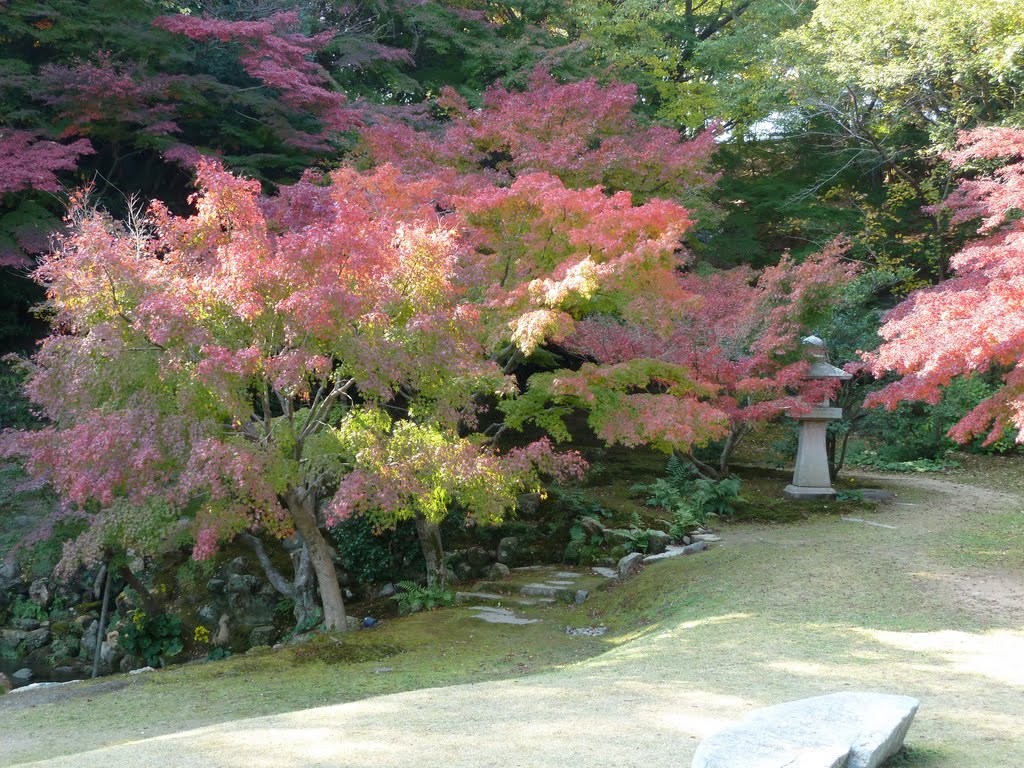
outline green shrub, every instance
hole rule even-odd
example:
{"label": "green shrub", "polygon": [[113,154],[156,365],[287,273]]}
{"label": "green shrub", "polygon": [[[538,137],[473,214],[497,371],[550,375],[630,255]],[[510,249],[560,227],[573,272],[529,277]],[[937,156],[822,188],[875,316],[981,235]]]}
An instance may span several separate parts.
{"label": "green shrub", "polygon": [[666,509],[671,515],[672,535],[678,538],[692,528],[705,524],[709,516],[727,517],[735,513],[737,503],[744,501],[740,494],[740,478],[733,476],[719,481],[698,477],[692,469],[672,456],[666,467],[666,477],[657,479],[652,483],[633,486],[634,490],[648,493],[647,505]]}
{"label": "green shrub", "polygon": [[154,616],[149,616],[139,609],[129,613],[129,622],[120,633],[119,644],[127,653],[143,657],[149,666],[162,665],[165,658],[173,657],[183,650],[182,631],[182,624],[179,618],[169,614],[161,614]]}
{"label": "green shrub", "polygon": [[394,581],[411,569],[421,573],[425,567],[413,522],[400,523],[395,529],[375,532],[373,524],[365,517],[357,516],[349,519],[331,529],[330,533],[347,571],[360,583],[374,583]]}
{"label": "green shrub", "polygon": [[959,446],[947,436],[948,430],[983,400],[990,396],[997,388],[992,382],[992,374],[982,374],[977,376],[957,378],[944,388],[939,402],[933,405],[920,402],[900,403],[894,411],[872,411],[864,433],[874,445],[876,462],[863,455],[854,456],[858,465],[893,471],[935,471],[925,464],[918,468],[902,468],[897,465],[922,459],[941,462],[948,451],[962,448],[973,453],[1006,453],[1016,449],[1013,433],[1009,430],[992,445],[984,446],[982,437],[965,446]]}
{"label": "green shrub", "polygon": [[12,616],[15,618],[39,621],[45,621],[48,617],[46,610],[41,606],[20,596],[16,598],[12,608]]}
{"label": "green shrub", "polygon": [[404,614],[413,613],[423,610],[429,611],[434,609],[453,605],[455,600],[454,592],[442,586],[421,586],[414,582],[408,581],[400,581],[395,586],[399,591],[390,598],[398,603],[399,611]]}

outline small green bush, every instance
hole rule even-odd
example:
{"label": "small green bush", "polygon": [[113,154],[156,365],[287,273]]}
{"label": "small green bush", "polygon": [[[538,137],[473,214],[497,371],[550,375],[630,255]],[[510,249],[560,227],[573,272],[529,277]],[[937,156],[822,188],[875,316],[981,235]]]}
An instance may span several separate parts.
{"label": "small green bush", "polygon": [[455,600],[454,592],[444,587],[438,586],[421,586],[414,582],[408,581],[402,581],[395,585],[399,591],[390,598],[398,603],[399,611],[404,614],[413,613],[423,610],[429,611],[434,609],[453,605]]}
{"label": "small green bush", "polygon": [[673,456],[666,465],[666,477],[657,479],[653,483],[636,485],[632,489],[648,493],[647,505],[666,509],[672,516],[670,533],[677,538],[696,527],[705,524],[709,516],[729,517],[735,513],[737,504],[745,501],[740,495],[740,478],[733,476],[719,481],[698,477],[692,469]]}
{"label": "small green bush", "polygon": [[12,608],[12,616],[15,618],[39,621],[45,621],[48,617],[46,610],[41,606],[20,596],[16,598]]}
{"label": "small green bush", "polygon": [[175,656],[183,650],[182,624],[180,619],[170,614],[161,614],[154,616],[149,616],[140,610],[130,612],[128,625],[122,630],[118,644],[128,653],[144,658],[147,664],[151,666],[162,665],[164,659]]}

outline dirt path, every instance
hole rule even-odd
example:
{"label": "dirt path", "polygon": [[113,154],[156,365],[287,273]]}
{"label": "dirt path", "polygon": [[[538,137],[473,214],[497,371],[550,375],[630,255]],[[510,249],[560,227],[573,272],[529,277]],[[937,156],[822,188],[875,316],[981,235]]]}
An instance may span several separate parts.
{"label": "dirt path", "polygon": [[833,691],[872,690],[913,695],[923,703],[907,742],[912,749],[904,765],[919,768],[1020,768],[1024,761],[1024,627],[1021,572],[961,561],[963,532],[986,528],[1021,508],[1020,498],[942,478],[883,476],[864,479],[897,492],[898,499],[862,516],[876,525],[823,518],[788,526],[728,526],[722,543],[706,554],[652,565],[637,578],[634,595],[657,583],[649,610],[671,618],[604,655],[552,674],[511,681],[425,690],[232,723],[95,750],[31,765],[46,766],[215,766],[257,768],[474,766],[688,766],[699,739],[759,706]]}

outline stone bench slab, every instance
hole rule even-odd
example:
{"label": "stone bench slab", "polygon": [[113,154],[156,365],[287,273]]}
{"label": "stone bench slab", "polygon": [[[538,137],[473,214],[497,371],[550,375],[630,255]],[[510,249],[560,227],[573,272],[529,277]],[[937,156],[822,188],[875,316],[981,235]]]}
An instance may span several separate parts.
{"label": "stone bench slab", "polygon": [[754,711],[738,724],[709,736],[699,745],[692,762],[692,768],[877,768],[900,749],[919,705],[918,700],[905,696],[860,692],[844,692],[785,703]]}

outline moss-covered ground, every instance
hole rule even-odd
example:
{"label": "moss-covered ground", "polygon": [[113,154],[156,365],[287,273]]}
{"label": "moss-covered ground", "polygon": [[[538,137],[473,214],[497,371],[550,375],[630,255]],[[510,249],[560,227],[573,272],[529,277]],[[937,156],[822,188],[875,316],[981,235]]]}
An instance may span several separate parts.
{"label": "moss-covered ground", "polygon": [[[381,628],[281,651],[0,698],[0,765],[67,756],[51,765],[149,765],[171,753],[173,765],[276,766],[544,765],[686,765],[700,738],[758,706],[838,690],[874,690],[913,695],[923,702],[904,753],[894,765],[918,768],[1020,768],[1024,761],[1024,544],[1020,496],[1021,460],[998,460],[964,467],[948,477],[923,475],[859,478],[852,484],[893,489],[898,498],[877,508],[858,502],[794,508],[778,498],[784,479],[751,477],[743,492],[775,522],[739,521],[717,527],[724,539],[709,552],[650,565],[635,578],[595,592],[581,608],[558,604],[521,609],[542,622],[524,626],[491,625],[474,620],[467,609],[447,609],[387,622]],[[570,637],[565,626],[608,626],[604,637]],[[203,726],[214,727],[173,738],[153,739]]]}

